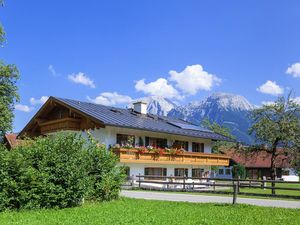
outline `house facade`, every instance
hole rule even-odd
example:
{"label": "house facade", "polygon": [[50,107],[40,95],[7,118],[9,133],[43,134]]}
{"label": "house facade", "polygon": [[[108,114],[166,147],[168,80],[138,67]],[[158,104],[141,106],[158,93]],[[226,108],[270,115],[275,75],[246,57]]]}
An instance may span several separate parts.
{"label": "house facade", "polygon": [[226,137],[182,120],[173,119],[166,117],[151,115],[146,112],[147,105],[142,102],[135,103],[133,109],[123,109],[74,100],[51,97],[47,101],[19,134],[19,137],[26,136],[31,137],[50,134],[63,130],[78,132],[86,137],[88,131],[93,137],[106,146],[108,150],[113,151],[119,158],[119,164],[126,167],[128,176],[144,175],[161,176],[187,176],[200,177],[209,172],[212,166],[228,166],[230,157],[222,154],[212,154],[211,149],[213,141],[218,140],[223,140],[232,141]]}

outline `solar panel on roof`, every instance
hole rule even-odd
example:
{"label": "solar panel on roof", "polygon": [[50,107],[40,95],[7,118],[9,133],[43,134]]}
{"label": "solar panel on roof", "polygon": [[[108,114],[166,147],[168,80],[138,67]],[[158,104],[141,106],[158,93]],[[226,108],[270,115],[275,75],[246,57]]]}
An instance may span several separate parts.
{"label": "solar panel on roof", "polygon": [[171,123],[169,124],[176,126],[183,129],[192,130],[207,132],[212,132],[211,130],[198,126],[190,124],[187,124],[175,122],[172,121],[167,123]]}

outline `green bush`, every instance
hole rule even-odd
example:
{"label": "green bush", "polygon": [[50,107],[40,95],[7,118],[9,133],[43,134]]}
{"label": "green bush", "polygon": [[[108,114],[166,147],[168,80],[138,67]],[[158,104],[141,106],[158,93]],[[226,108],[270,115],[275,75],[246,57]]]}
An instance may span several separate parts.
{"label": "green bush", "polygon": [[88,169],[89,179],[89,190],[87,196],[88,199],[102,201],[109,201],[118,198],[121,186],[124,181],[125,175],[123,167],[117,167],[118,159],[116,155],[110,151],[107,151],[104,145],[100,145],[89,135],[88,155],[89,161]]}
{"label": "green bush", "polygon": [[240,179],[245,179],[246,177],[246,171],[245,167],[241,164],[238,164],[234,165],[232,170],[233,178],[237,178],[240,177]]}
{"label": "green bush", "polygon": [[116,167],[117,161],[116,157],[111,153],[106,150],[104,146],[99,146],[92,138],[84,139],[80,135],[74,134],[59,133],[59,134],[47,137],[41,137],[37,138],[26,145],[21,146],[11,151],[5,151],[3,147],[0,148],[0,211],[7,209],[23,209],[46,208],[65,208],[80,205],[85,197],[101,201],[114,199],[119,196],[119,192],[123,177],[121,168]]}

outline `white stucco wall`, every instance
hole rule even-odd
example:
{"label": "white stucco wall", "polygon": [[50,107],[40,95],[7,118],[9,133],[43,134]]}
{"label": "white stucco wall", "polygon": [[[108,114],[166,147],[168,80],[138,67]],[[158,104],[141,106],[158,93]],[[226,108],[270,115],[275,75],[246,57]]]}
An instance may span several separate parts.
{"label": "white stucco wall", "polygon": [[123,134],[134,135],[136,144],[138,144],[139,137],[142,137],[145,144],[145,138],[146,136],[151,137],[162,138],[166,138],[168,141],[168,145],[171,145],[175,140],[184,141],[188,141],[189,143],[189,151],[192,151],[192,142],[204,143],[204,152],[207,153],[211,153],[211,150],[212,142],[210,139],[196,138],[189,137],[177,135],[168,134],[162,133],[139,130],[124,128],[106,126],[105,128],[98,129],[91,131],[91,134],[101,143],[105,144],[107,147],[115,145],[117,140],[116,139],[117,134]]}
{"label": "white stucco wall", "polygon": [[[192,142],[204,143],[204,153],[211,153],[212,142],[210,139],[196,138],[177,135],[168,134],[155,132],[151,132],[147,131],[115,127],[107,126],[103,128],[90,131],[94,138],[98,140],[100,143],[105,144],[107,148],[116,144],[116,140],[117,134],[121,134],[134,135],[136,144],[138,145],[139,137],[143,138],[145,144],[145,136],[151,137],[162,138],[166,138],[168,141],[168,145],[171,145],[175,140],[184,141],[188,141],[189,145],[189,151],[192,151]],[[174,176],[174,168],[188,168],[188,176],[192,176],[192,168],[200,168],[205,170],[203,171],[210,171],[210,166],[203,166],[181,165],[174,165],[154,164],[148,163],[150,164],[130,163],[121,163],[118,165],[125,165],[130,167],[130,175],[132,176],[140,175],[138,174],[144,175],[144,167],[152,167],[167,168],[167,176]],[[83,132],[83,136],[87,136],[86,132]]]}
{"label": "white stucco wall", "polygon": [[192,176],[192,169],[195,168],[199,168],[204,169],[204,172],[209,171],[210,171],[210,166],[201,166],[183,165],[172,165],[154,164],[150,164],[128,163],[120,163],[119,165],[123,166],[127,166],[130,167],[130,176],[135,176],[141,174],[139,175],[144,175],[144,168],[148,167],[155,168],[167,168],[167,176],[174,176],[175,174],[175,168],[187,168],[188,170],[188,176]]}

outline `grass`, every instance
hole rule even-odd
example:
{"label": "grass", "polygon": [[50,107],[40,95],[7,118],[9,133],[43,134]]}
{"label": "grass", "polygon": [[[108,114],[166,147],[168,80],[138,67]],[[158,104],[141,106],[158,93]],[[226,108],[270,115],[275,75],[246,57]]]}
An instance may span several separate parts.
{"label": "grass", "polygon": [[[260,194],[271,195],[272,192],[271,189],[264,189],[266,190],[259,188],[240,188],[240,192],[245,193],[256,194]],[[276,190],[276,195],[283,195],[296,196],[300,196],[300,191],[294,190]],[[295,188],[300,188],[300,184],[299,183],[293,184],[277,183],[276,182],[275,187]],[[226,192],[232,192],[232,188],[227,188],[229,189],[223,190]],[[271,187],[271,183],[267,183],[267,187]],[[271,198],[274,199],[278,199],[277,197],[275,198]],[[255,197],[256,199],[256,196]]]}
{"label": "grass", "polygon": [[[250,193],[267,194],[271,194],[271,189],[265,189],[267,190],[262,189],[252,188],[241,188],[240,190],[241,192]],[[300,196],[300,191],[290,190],[276,190],[276,194],[279,195],[285,195],[296,196]],[[291,184],[277,183],[276,182],[275,187],[295,188],[300,188],[300,184]],[[272,185],[269,183],[266,185],[270,187]]]}
{"label": "grass", "polygon": [[52,209],[48,210],[24,211],[18,212],[6,212],[0,213],[0,220],[1,225],[9,224],[36,225],[61,224],[65,225],[98,224],[172,224],[176,225],[183,224],[207,224],[245,224],[249,225],[254,224],[299,224],[300,218],[300,209],[294,209],[272,208],[244,205],[216,204],[206,203],[208,204],[178,202],[156,201],[131,199],[127,198],[123,198],[117,201],[101,203],[88,203],[81,207],[57,210]]}

